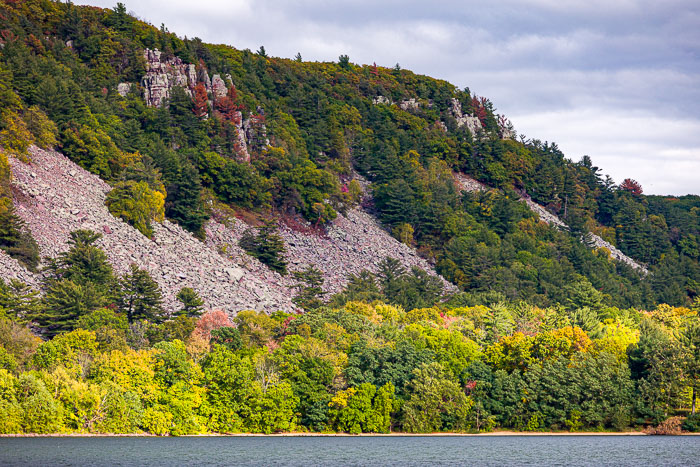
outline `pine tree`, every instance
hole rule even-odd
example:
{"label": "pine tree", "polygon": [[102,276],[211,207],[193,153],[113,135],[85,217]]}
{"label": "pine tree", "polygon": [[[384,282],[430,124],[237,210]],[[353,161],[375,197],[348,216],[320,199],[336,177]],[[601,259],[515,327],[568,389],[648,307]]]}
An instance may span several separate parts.
{"label": "pine tree", "polygon": [[202,188],[199,174],[195,168],[189,163],[185,163],[180,172],[176,183],[169,185],[167,190],[168,194],[165,203],[165,214],[168,218],[173,220],[192,233],[201,238],[204,236],[203,227],[204,222],[209,218],[209,214],[205,210],[201,195]]}
{"label": "pine tree", "polygon": [[312,310],[318,308],[324,304],[322,298],[325,294],[322,288],[324,281],[322,272],[312,266],[308,266],[304,271],[292,273],[297,282],[297,287],[299,291],[293,299],[294,303],[305,310]]}
{"label": "pine tree", "polygon": [[28,319],[36,315],[40,308],[39,292],[22,282],[12,278],[7,285],[0,277],[0,313],[3,312],[21,321]]}
{"label": "pine tree", "polygon": [[250,229],[246,230],[239,241],[239,246],[251,255],[255,257],[272,269],[282,275],[287,275],[287,264],[283,257],[286,252],[283,238],[278,234],[277,227],[274,222],[269,221],[259,228],[256,236]]}
{"label": "pine tree", "polygon": [[201,315],[203,311],[203,307],[204,303],[200,296],[191,288],[187,287],[183,287],[176,296],[177,300],[182,303],[183,307],[178,313],[178,315],[184,315],[188,317],[197,317]]}
{"label": "pine tree", "polygon": [[130,272],[124,275],[119,281],[120,289],[118,301],[118,307],[120,311],[126,314],[127,318],[130,323],[140,320],[147,320],[155,322],[159,322],[163,320],[165,314],[162,305],[163,296],[158,285],[150,276],[146,270],[139,269],[137,265],[132,263],[130,266]]}
{"label": "pine tree", "polygon": [[114,282],[113,270],[104,251],[94,244],[103,236],[90,230],[78,230],[70,233],[69,248],[66,252],[60,253],[53,267],[53,276],[48,280],[69,279],[77,284],[83,284],[91,283],[106,294]]}
{"label": "pine tree", "polygon": [[35,270],[39,262],[39,253],[38,246],[29,232],[23,220],[15,214],[14,208],[9,198],[0,198],[0,249],[4,251],[10,256],[16,259],[26,266],[29,270]]}
{"label": "pine tree", "polygon": [[80,284],[68,279],[62,279],[51,284],[44,297],[42,306],[36,315],[30,318],[44,328],[46,337],[51,337],[63,332],[68,332],[74,329],[79,318],[107,304],[101,292],[97,290],[93,283]]}

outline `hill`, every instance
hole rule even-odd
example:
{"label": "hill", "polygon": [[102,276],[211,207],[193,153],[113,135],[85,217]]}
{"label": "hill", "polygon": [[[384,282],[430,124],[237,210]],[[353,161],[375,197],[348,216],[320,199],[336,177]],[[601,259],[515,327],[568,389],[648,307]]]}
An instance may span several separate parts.
{"label": "hill", "polygon": [[353,64],[345,54],[332,64],[291,60],[185,38],[130,17],[121,3],[109,10],[47,0],[0,1],[0,433],[132,433],[173,434],[300,431],[407,432],[518,430],[619,430],[648,428],[656,434],[698,430],[700,419],[694,412],[700,380],[700,197],[647,196],[633,179],[616,184],[586,157],[573,163],[554,144],[520,136],[489,100],[443,81],[396,67]]}

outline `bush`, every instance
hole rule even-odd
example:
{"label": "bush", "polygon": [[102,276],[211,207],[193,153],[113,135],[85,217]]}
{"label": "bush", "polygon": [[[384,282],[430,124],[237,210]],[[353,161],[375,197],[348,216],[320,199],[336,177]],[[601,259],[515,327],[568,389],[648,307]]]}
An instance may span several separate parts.
{"label": "bush", "polygon": [[695,433],[700,431],[700,414],[696,414],[692,415],[689,415],[683,422],[681,426],[682,430]]}
{"label": "bush", "polygon": [[153,234],[152,221],[162,222],[164,218],[164,203],[165,197],[162,193],[150,189],[146,182],[127,181],[118,183],[108,194],[105,203],[111,214],[124,220],[150,239]]}

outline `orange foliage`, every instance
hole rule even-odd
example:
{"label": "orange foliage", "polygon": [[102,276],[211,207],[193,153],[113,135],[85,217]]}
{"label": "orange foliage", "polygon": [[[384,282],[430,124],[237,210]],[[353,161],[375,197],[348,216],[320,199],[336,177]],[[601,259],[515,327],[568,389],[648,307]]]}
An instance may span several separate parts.
{"label": "orange foliage", "polygon": [[193,332],[193,337],[205,338],[208,343],[211,337],[211,331],[223,327],[233,327],[233,324],[227,314],[221,310],[211,310],[200,317]]}

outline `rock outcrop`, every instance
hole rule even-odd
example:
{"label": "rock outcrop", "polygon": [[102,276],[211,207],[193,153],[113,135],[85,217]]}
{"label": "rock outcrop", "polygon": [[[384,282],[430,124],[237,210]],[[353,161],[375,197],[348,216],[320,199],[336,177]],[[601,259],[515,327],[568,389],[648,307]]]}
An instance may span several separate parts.
{"label": "rock outcrop", "polygon": [[181,59],[177,57],[172,57],[165,60],[162,59],[162,53],[158,50],[145,49],[144,56],[146,63],[146,74],[142,79],[142,85],[144,89],[144,98],[148,106],[159,106],[170,97],[171,89],[176,86],[180,86],[191,96],[194,88],[197,82],[197,74],[195,65],[183,63]]}
{"label": "rock outcrop", "polygon": [[[590,233],[586,236],[592,247],[599,248],[604,248],[609,251],[611,258],[624,263],[644,274],[648,274],[648,269],[643,265],[639,263],[627,256],[614,246],[597,235]],[[557,216],[546,210],[546,208],[536,203],[526,196],[520,198],[532,211],[538,215],[539,219],[562,230],[568,230],[568,226]],[[455,184],[458,191],[465,191],[469,192],[478,191],[486,191],[492,188],[462,173],[454,173]]]}
{"label": "rock outcrop", "polygon": [[[191,287],[201,295],[207,308],[223,309],[233,313],[247,308],[271,312],[280,309],[288,311],[296,309],[291,300],[293,294],[287,287],[247,269],[247,264],[223,256],[176,225],[168,221],[154,224],[154,237],[151,241],[132,227],[109,213],[104,205],[105,195],[111,188],[98,177],[82,169],[57,152],[44,151],[32,146],[30,150],[32,164],[25,164],[15,159],[10,159],[14,177],[12,185],[17,213],[26,223],[39,245],[41,256],[53,257],[68,248],[67,241],[72,230],[89,229],[104,234],[98,245],[103,248],[117,273],[125,273],[132,262],[147,270],[160,286],[164,294],[166,310],[172,311],[180,307],[174,296],[183,287]],[[0,274],[7,278],[4,272],[7,267],[0,266]],[[8,258],[1,257],[3,266]]]}
{"label": "rock outcrop", "polygon": [[473,116],[464,114],[461,104],[458,99],[452,97],[451,102],[451,112],[457,123],[457,126],[460,127],[466,126],[472,135],[476,135],[477,132],[482,129],[482,124],[478,117]]}

